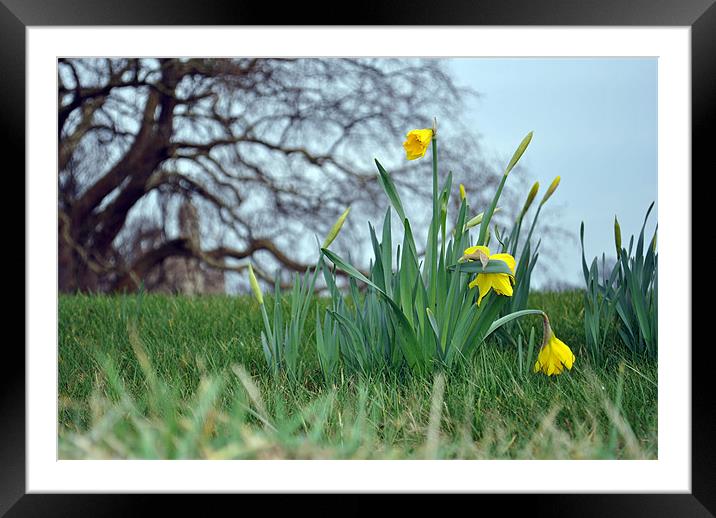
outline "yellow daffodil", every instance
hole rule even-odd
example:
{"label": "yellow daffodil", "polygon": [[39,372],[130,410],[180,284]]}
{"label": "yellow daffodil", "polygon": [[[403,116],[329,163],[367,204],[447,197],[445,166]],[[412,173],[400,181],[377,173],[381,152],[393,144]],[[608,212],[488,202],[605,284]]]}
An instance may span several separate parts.
{"label": "yellow daffodil", "polygon": [[534,372],[542,372],[547,375],[550,376],[562,373],[565,367],[570,370],[575,360],[575,356],[567,345],[556,337],[550,327],[546,315],[544,318],[544,333],[543,344],[539,352],[537,360],[534,366]]}
{"label": "yellow daffodil", "polygon": [[410,131],[407,135],[407,140],[402,144],[406,151],[407,159],[412,160],[423,157],[433,137],[433,129],[418,129]]}
{"label": "yellow daffodil", "polygon": [[500,273],[479,273],[469,285],[470,288],[477,287],[479,291],[477,303],[479,307],[482,300],[488,293],[493,288],[497,294],[508,296],[512,296],[513,292],[514,274],[516,262],[513,256],[505,253],[501,253],[490,255],[490,251],[488,247],[484,246],[473,246],[466,249],[463,255],[463,259],[479,259],[485,266],[490,259],[504,261],[512,272],[512,274]]}

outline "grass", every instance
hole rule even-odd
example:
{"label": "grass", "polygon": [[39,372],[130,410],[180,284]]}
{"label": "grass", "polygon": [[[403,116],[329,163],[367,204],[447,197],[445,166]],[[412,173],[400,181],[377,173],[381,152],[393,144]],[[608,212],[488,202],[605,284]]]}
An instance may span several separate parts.
{"label": "grass", "polygon": [[[364,459],[462,458],[467,459],[564,459],[657,458],[657,363],[620,354],[616,346],[604,365],[592,365],[584,349],[582,291],[532,294],[531,306],[543,308],[549,315],[557,336],[570,345],[578,358],[571,372],[552,378],[532,373],[527,355],[490,339],[469,362],[448,372],[422,377],[388,374],[342,378],[332,386],[325,386],[316,357],[312,324],[306,328],[304,378],[296,382],[269,374],[260,346],[261,317],[255,302],[249,297],[207,296],[202,297],[62,295],[59,301],[59,458],[162,458],[249,459],[299,458]],[[537,318],[522,320],[523,329],[534,324],[539,342],[541,325]]]}

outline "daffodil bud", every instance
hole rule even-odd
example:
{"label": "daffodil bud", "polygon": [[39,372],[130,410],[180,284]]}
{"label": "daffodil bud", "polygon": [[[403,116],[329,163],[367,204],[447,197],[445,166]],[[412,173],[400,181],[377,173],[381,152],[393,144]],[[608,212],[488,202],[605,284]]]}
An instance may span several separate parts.
{"label": "daffodil bud", "polygon": [[533,202],[539,189],[539,182],[535,182],[528,194],[528,196],[522,209],[522,214],[526,213]]}
{"label": "daffodil bud", "polygon": [[617,254],[617,258],[619,258],[621,254],[621,245],[622,245],[620,225],[619,224],[616,216],[615,215],[614,224],[614,229],[615,243]]}
{"label": "daffodil bud", "polygon": [[541,204],[547,203],[546,202],[556,190],[560,182],[560,176],[556,176],[550,185],[543,198],[541,202]]}
{"label": "daffodil bud", "polygon": [[[482,222],[484,216],[484,212],[482,212],[477,215],[471,219],[465,224],[465,228],[468,229],[474,227],[478,225]],[[498,206],[492,214],[496,213],[501,210]]]}
{"label": "daffodil bud", "polygon": [[657,233],[655,230],[655,232],[650,245],[652,252],[654,253],[656,252],[657,242]]}
{"label": "daffodil bud", "polygon": [[466,199],[466,193],[464,185],[461,183],[459,186],[460,197],[461,201]]}
{"label": "daffodil bud", "polygon": [[480,224],[481,223],[484,216],[484,212],[482,212],[477,215],[468,221],[465,226],[467,228],[471,228]]}
{"label": "daffodil bud", "polygon": [[505,178],[507,176],[517,163],[523,154],[530,142],[533,136],[533,132],[531,130],[524,138],[514,153],[504,173]]}
{"label": "daffodil bud", "polygon": [[251,264],[249,262],[248,268],[250,285],[253,292],[256,298],[260,305],[263,305],[264,303],[262,292],[259,285]]}
{"label": "daffodil bud", "polygon": [[338,219],[329,232],[322,245],[322,248],[327,248],[335,239],[339,233],[352,207],[348,207]]}

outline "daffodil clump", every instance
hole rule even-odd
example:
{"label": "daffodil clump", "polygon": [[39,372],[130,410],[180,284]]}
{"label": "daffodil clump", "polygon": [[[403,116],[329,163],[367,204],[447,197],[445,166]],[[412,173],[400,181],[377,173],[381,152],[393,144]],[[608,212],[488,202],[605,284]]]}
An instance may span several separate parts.
{"label": "daffodil clump", "polygon": [[[312,274],[309,270],[302,276],[294,275],[292,289],[288,297],[289,319],[284,321],[283,300],[278,275],[275,280],[273,304],[273,317],[269,317],[261,288],[252,264],[247,267],[250,287],[260,308],[264,325],[260,338],[267,365],[274,375],[285,372],[288,377],[298,379],[302,372],[301,343],[309,309],[313,301],[315,284],[318,274],[324,270],[323,249],[329,247],[339,234],[352,208],[348,207],[339,217],[326,236],[320,248],[317,265]],[[329,350],[325,352],[319,345],[319,361],[324,372],[330,373],[336,369],[338,360],[338,351]]]}
{"label": "daffodil clump", "polygon": [[615,329],[623,345],[633,354],[656,358],[658,351],[658,256],[656,227],[648,246],[645,240],[645,230],[654,202],[649,207],[636,242],[632,234],[627,250],[622,244],[621,228],[615,215],[614,233],[616,261],[610,271],[606,264],[606,254],[602,253],[601,270],[596,256],[589,267],[586,261],[584,247],[584,222],[580,229],[582,252],[582,265],[585,282],[585,307],[584,316],[586,347],[595,362],[603,362],[606,351],[607,340]]}
{"label": "daffodil clump", "polygon": [[[489,247],[492,216],[499,210],[497,204],[508,177],[531,141],[532,132],[524,138],[507,166],[491,203],[484,211],[468,219],[469,206],[465,186],[459,185],[460,207],[450,232],[448,228],[448,202],[452,189],[452,172],[439,184],[436,127],[409,131],[404,145],[407,160],[420,159],[432,146],[432,215],[423,254],[419,255],[409,218],[391,176],[377,159],[378,179],[391,204],[384,217],[380,240],[374,227],[368,223],[374,257],[368,272],[363,273],[328,248],[337,237],[349,213],[350,207],[340,216],[321,245],[316,269],[301,276],[296,275],[289,298],[290,318],[284,321],[280,288],[276,281],[273,314],[270,319],[252,264],[248,266],[250,285],[260,306],[264,323],[261,340],[267,364],[274,373],[285,372],[296,379],[302,371],[300,344],[317,277],[321,271],[332,301],[326,312],[316,311],[316,347],[318,357],[326,382],[336,377],[342,365],[348,371],[367,372],[384,369],[426,372],[437,366],[450,366],[469,357],[491,334],[519,317],[538,314],[543,320],[543,342],[533,370],[551,376],[572,368],[575,358],[568,346],[556,337],[543,310],[521,308],[511,312],[508,302],[518,293],[524,296],[525,305],[534,261],[528,266],[530,239],[541,208],[558,186],[559,176],[555,179],[540,203],[518,262],[515,258],[522,220],[537,194],[538,184],[533,186],[508,238],[499,240],[502,249],[494,254]],[[403,228],[403,237],[393,258],[392,213],[397,216]],[[341,269],[349,279],[348,293],[338,287],[335,269]],[[469,232],[476,227],[479,234],[474,242]],[[367,288],[364,294],[359,291],[359,283]]]}
{"label": "daffodil clump", "polygon": [[[448,201],[452,192],[452,172],[439,181],[436,125],[432,128],[409,131],[403,144],[407,160],[418,160],[426,155],[428,147],[432,147],[432,214],[425,245],[418,247],[403,203],[391,176],[377,159],[378,179],[391,204],[384,216],[381,236],[369,222],[373,256],[369,270],[362,272],[325,246],[321,247],[321,257],[333,263],[333,270],[322,264],[323,275],[332,301],[327,312],[316,320],[316,343],[320,362],[327,380],[335,376],[340,364],[348,370],[366,372],[388,368],[397,370],[406,367],[413,372],[425,372],[439,365],[450,366],[469,357],[493,332],[517,318],[529,315],[541,315],[544,323],[543,343],[533,370],[551,376],[572,368],[575,358],[568,346],[557,338],[551,328],[546,314],[538,309],[507,310],[509,301],[520,287],[520,275],[527,269],[530,275],[534,265],[521,269],[515,255],[522,219],[537,195],[538,185],[533,187],[508,239],[500,239],[501,249],[492,254],[489,243],[492,234],[491,219],[498,209],[497,204],[508,177],[531,141],[532,132],[523,139],[506,168],[491,203],[484,211],[470,218],[466,188],[459,186],[460,207],[453,220],[449,218]],[[391,224],[396,215],[402,227],[403,235],[394,257]],[[338,287],[335,268],[343,271],[349,279],[348,293]],[[557,177],[543,198],[539,209],[553,193],[560,181]],[[537,215],[523,246],[528,248]],[[475,240],[470,234],[474,228],[478,232]],[[359,284],[367,288],[364,295],[359,290]]]}

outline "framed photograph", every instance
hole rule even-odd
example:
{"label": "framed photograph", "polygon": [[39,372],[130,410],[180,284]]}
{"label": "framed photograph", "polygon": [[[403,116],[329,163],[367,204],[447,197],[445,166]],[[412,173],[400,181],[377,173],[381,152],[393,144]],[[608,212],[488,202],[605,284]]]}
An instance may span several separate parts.
{"label": "framed photograph", "polygon": [[692,341],[692,272],[706,277],[692,262],[692,171],[713,164],[707,130],[716,115],[716,8],[710,0],[584,4],[531,2],[361,5],[351,25],[301,9],[213,2],[193,5],[2,0],[3,138],[25,173],[25,351],[10,345],[0,409],[5,418],[0,445],[0,512],[9,515],[135,513],[147,493],[457,493],[502,500],[548,515],[713,516],[716,508],[713,405],[707,380],[713,354],[705,341]]}

